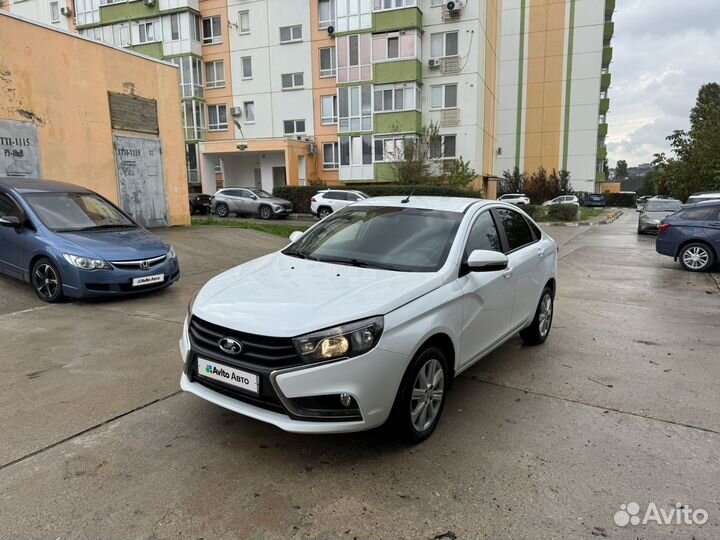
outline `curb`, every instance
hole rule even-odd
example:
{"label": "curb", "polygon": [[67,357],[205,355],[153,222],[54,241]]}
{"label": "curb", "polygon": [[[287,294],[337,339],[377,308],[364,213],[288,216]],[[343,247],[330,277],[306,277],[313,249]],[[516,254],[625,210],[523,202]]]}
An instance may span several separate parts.
{"label": "curb", "polygon": [[581,222],[537,222],[540,226],[563,227],[587,227],[592,226],[593,223],[589,221],[585,221]]}
{"label": "curb", "polygon": [[618,219],[622,214],[623,216],[623,211],[620,210],[615,212],[608,214],[607,218],[601,221],[599,221],[599,224],[609,224],[613,222]]}

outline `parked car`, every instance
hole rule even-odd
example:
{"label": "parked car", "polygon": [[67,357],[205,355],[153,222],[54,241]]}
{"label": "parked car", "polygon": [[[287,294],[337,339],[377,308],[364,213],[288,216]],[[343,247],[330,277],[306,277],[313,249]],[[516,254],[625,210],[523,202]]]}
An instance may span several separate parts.
{"label": "parked car", "polygon": [[520,206],[523,205],[530,205],[530,199],[524,194],[518,193],[513,194],[506,194],[502,196],[497,200]]}
{"label": "parked car", "polygon": [[693,193],[686,202],[687,205],[693,204],[699,202],[713,200],[720,200],[720,192],[701,192],[697,193]]}
{"label": "parked car", "polygon": [[303,233],[293,232],[287,248],[236,267],[210,280],[190,302],[179,347],[184,365],[180,388],[223,407],[296,433],[339,433],[372,429],[390,420],[396,432],[412,443],[422,441],[436,429],[452,379],[519,332],[525,344],[543,344],[551,329],[557,270],[557,244],[516,206],[496,201],[443,197],[381,197],[337,211]]}
{"label": "parked car", "polygon": [[196,214],[200,214],[205,215],[210,213],[212,204],[212,196],[207,194],[203,194],[189,193],[189,207],[191,215]]}
{"label": "parked car", "polygon": [[603,195],[599,194],[589,194],[585,199],[584,203],[586,207],[597,207],[604,208],[606,204],[606,199]]}
{"label": "parked car", "polygon": [[548,201],[544,202],[542,206],[549,206],[559,204],[573,204],[578,206],[580,205],[579,200],[576,196],[572,195],[566,195],[564,196],[560,196]]}
{"label": "parked car", "polygon": [[660,198],[655,197],[648,200],[642,209],[636,211],[640,213],[638,221],[638,234],[644,234],[650,232],[657,232],[662,219],[676,212],[682,207],[682,203],[678,199]]}
{"label": "parked car", "polygon": [[642,207],[652,196],[647,195],[645,196],[641,196],[636,199],[636,204],[638,207]]}
{"label": "parked car", "polygon": [[332,213],[345,207],[357,201],[369,198],[366,194],[360,191],[350,190],[322,190],[312,197],[310,203],[311,214],[323,219]]}
{"label": "parked car", "polygon": [[216,192],[212,198],[212,212],[222,218],[227,217],[232,213],[245,216],[257,216],[262,219],[283,218],[292,213],[292,205],[290,201],[275,197],[261,189],[247,188],[225,188]]}
{"label": "parked car", "polygon": [[681,210],[662,220],[656,241],[656,251],[661,254],[673,257],[686,270],[696,272],[710,271],[718,259],[720,252],[720,200],[713,200],[684,206]]}
{"label": "parked car", "polygon": [[180,271],[176,255],[172,247],[140,226],[128,215],[102,196],[88,189],[71,184],[41,180],[0,178],[0,273],[23,280],[31,285],[38,297],[45,302],[57,302],[66,297],[78,298],[130,294],[167,287],[179,279]]}

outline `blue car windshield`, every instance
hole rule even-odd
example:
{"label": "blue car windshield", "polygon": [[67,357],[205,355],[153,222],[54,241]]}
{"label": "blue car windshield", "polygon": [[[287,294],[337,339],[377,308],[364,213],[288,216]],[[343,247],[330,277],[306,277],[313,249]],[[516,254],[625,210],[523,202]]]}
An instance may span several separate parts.
{"label": "blue car windshield", "polygon": [[123,214],[115,207],[102,198],[92,193],[73,193],[51,192],[25,195],[25,199],[45,226],[56,232],[69,232],[109,228],[137,228],[136,224]]}

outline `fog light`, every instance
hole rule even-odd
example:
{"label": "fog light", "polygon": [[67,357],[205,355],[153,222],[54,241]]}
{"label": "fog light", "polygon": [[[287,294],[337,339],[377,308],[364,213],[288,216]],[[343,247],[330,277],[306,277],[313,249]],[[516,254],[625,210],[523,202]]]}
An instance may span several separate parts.
{"label": "fog light", "polygon": [[351,395],[346,393],[341,393],[340,396],[340,400],[341,404],[345,407],[349,407],[353,403],[353,399]]}

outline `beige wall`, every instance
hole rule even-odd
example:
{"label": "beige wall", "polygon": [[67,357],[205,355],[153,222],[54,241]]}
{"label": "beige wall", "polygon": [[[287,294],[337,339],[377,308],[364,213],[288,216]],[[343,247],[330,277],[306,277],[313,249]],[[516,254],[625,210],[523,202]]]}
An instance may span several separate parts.
{"label": "beige wall", "polygon": [[174,67],[75,36],[0,14],[0,118],[21,121],[33,120],[37,126],[41,157],[41,170],[45,178],[70,182],[95,190],[114,202],[118,202],[118,188],[107,92],[129,93],[131,87],[136,95],[156,100],[168,206],[168,218],[171,225],[189,225],[185,155],[180,103],[178,69]]}

